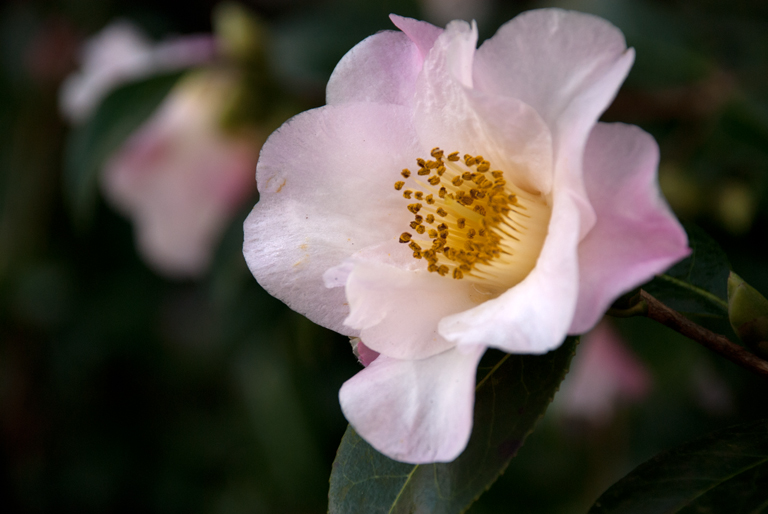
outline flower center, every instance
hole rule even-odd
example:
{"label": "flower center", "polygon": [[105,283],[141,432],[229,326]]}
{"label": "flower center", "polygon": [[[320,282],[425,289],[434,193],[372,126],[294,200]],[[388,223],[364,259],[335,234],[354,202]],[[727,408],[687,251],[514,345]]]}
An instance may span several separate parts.
{"label": "flower center", "polygon": [[[417,159],[418,169],[414,175],[409,169],[404,169],[401,174],[405,180],[398,181],[393,185],[407,199],[416,200],[406,206],[415,217],[410,226],[413,232],[402,232],[399,241],[410,246],[416,259],[425,259],[428,263],[428,271],[457,279],[469,279],[492,292],[501,292],[520,282],[534,267],[546,236],[551,209],[540,194],[532,194],[505,180],[503,171],[497,170],[491,171],[491,164],[480,155],[459,157],[459,151],[447,155],[438,147],[431,151],[432,160]],[[415,187],[404,189],[407,180],[413,182]]]}

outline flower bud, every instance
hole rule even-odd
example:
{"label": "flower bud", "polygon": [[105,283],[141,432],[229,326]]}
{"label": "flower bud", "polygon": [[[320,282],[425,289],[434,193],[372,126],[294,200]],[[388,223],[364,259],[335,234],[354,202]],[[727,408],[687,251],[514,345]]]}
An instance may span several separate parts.
{"label": "flower bud", "polygon": [[736,274],[731,271],[728,281],[728,305],[729,319],[732,327],[741,340],[751,348],[764,356],[768,355],[768,300]]}
{"label": "flower bud", "polygon": [[237,4],[226,2],[218,5],[214,12],[213,21],[215,30],[224,54],[228,57],[238,61],[246,62],[261,58],[266,37],[265,28],[258,18],[247,9]]}

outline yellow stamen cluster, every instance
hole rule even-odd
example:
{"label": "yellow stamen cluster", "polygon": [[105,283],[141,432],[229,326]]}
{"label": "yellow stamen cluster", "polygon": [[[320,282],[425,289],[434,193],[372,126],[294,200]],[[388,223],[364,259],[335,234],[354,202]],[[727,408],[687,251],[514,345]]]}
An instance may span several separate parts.
{"label": "yellow stamen cluster", "polygon": [[418,170],[413,178],[410,170],[404,169],[401,174],[404,179],[414,181],[419,188],[405,189],[405,181],[395,182],[395,189],[402,192],[404,198],[417,200],[406,207],[415,217],[409,226],[420,236],[426,234],[430,241],[420,240],[410,232],[403,232],[398,241],[412,248],[414,258],[427,260],[429,271],[459,279],[469,276],[482,279],[489,275],[487,267],[497,260],[504,261],[512,257],[513,241],[517,241],[526,227],[513,218],[527,218],[526,209],[507,185],[503,171],[491,171],[491,164],[480,155],[474,156],[467,154],[460,158],[458,151],[447,155],[438,147],[431,151],[431,160],[417,159]]}

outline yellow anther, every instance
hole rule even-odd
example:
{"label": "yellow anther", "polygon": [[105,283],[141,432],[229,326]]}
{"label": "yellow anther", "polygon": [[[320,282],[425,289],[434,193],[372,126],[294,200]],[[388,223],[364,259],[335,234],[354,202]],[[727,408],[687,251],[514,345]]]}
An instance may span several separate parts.
{"label": "yellow anther", "polygon": [[[538,211],[531,207],[528,196],[523,193],[524,203],[519,204],[516,185],[507,186],[503,172],[496,170],[486,176],[492,165],[480,155],[465,154],[461,159],[457,151],[447,155],[438,146],[430,152],[432,160],[416,159],[419,168],[416,173],[427,178],[425,182],[417,181],[424,189],[403,190],[404,197],[418,200],[407,206],[415,219],[409,223],[412,231],[403,233],[400,237],[401,242],[409,243],[415,259],[426,259],[428,271],[442,275],[450,274],[457,279],[467,278],[474,281],[485,281],[490,276],[503,276],[511,262],[515,262],[518,245],[527,229],[516,216],[526,209],[532,217]],[[427,249],[423,249],[411,238],[414,232],[430,239]],[[477,269],[478,265],[492,265],[498,258],[501,269],[494,271],[493,267]],[[442,176],[446,173],[451,185],[441,186]],[[406,182],[397,181],[394,188],[399,191],[404,188]],[[419,215],[426,203],[428,214]],[[403,169],[403,176],[408,178],[411,172]]]}
{"label": "yellow anther", "polygon": [[409,169],[403,169],[401,173],[401,175],[405,178],[409,178],[411,174],[411,173]]}

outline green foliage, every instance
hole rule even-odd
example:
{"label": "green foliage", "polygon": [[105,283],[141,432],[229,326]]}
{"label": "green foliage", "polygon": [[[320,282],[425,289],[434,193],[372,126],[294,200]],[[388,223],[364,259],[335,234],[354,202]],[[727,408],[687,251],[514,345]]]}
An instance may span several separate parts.
{"label": "green foliage", "polygon": [[732,272],[728,280],[728,305],[729,319],[732,327],[740,339],[758,353],[765,354],[768,349],[768,300],[754,288],[737,275]]}
{"label": "green foliage", "polygon": [[643,464],[609,489],[597,501],[588,514],[637,514],[750,513],[765,512],[768,507],[768,420],[761,420],[716,432],[694,442],[686,444],[658,456]]}
{"label": "green foliage", "polygon": [[511,355],[490,351],[479,367],[474,419],[474,429],[466,450],[453,462],[444,464],[414,465],[396,462],[380,454],[369,445],[349,426],[342,441],[332,470],[329,511],[333,514],[366,512],[375,513],[409,513],[413,512],[456,513],[465,511],[504,471],[550,403],[566,372],[578,340],[569,337],[561,347],[543,356]]}
{"label": "green foliage", "polygon": [[63,182],[65,195],[71,215],[76,224],[82,225],[88,222],[95,206],[98,176],[105,162],[142,123],[151,115],[180,77],[179,72],[150,78],[125,85],[112,92],[101,104],[93,116],[83,125],[75,128],[70,135],[65,149]]}

